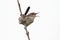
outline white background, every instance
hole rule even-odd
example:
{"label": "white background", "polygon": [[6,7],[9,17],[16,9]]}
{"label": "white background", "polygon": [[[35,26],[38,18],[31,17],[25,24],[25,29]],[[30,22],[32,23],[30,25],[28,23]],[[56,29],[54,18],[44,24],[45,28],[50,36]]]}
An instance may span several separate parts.
{"label": "white background", "polygon": [[[24,13],[27,7],[30,6],[31,7],[29,13],[32,12],[41,12],[37,15],[39,16],[41,17],[36,17],[35,21],[34,19],[34,24],[33,22],[30,26],[29,24],[28,30],[30,33],[30,39],[33,40],[60,40],[60,4],[59,0],[19,0],[21,4],[21,6],[23,13]],[[20,24],[19,25],[18,19],[20,14],[19,9],[17,4],[17,0],[0,0],[0,40],[28,40],[27,37],[25,33],[24,26]]]}

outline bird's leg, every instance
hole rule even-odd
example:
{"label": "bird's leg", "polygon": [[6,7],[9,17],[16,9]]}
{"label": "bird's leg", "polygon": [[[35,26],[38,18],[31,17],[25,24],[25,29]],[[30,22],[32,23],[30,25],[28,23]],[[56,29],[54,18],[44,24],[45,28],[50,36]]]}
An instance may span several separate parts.
{"label": "bird's leg", "polygon": [[27,29],[27,27],[23,28],[25,29],[27,37],[28,37],[28,40],[30,40],[29,33]]}

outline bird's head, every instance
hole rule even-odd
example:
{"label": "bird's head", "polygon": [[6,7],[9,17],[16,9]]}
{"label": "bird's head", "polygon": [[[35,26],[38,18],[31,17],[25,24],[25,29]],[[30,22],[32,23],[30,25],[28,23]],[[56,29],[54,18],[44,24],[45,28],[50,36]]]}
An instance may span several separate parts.
{"label": "bird's head", "polygon": [[35,16],[39,13],[33,13],[35,12],[28,14],[28,16],[35,17],[37,17]]}

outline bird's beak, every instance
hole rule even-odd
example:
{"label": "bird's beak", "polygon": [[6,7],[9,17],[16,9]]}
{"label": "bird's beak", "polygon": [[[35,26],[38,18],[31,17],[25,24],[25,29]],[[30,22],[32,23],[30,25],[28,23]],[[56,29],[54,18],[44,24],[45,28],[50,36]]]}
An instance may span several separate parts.
{"label": "bird's beak", "polygon": [[41,16],[37,16],[35,17],[39,17]]}
{"label": "bird's beak", "polygon": [[37,15],[39,13],[36,13],[36,17],[40,17],[41,16]]}

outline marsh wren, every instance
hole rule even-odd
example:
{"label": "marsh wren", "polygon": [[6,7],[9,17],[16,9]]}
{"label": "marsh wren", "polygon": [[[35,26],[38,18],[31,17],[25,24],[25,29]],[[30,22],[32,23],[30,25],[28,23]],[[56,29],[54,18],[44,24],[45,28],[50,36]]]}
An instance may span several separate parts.
{"label": "marsh wren", "polygon": [[37,13],[31,13],[27,15],[21,15],[23,16],[19,17],[19,23],[22,24],[27,27],[29,24],[30,26],[31,22],[32,24],[35,18]]}
{"label": "marsh wren", "polygon": [[34,12],[33,12],[27,15],[28,12],[30,8],[30,6],[29,6],[24,14],[22,14],[21,7],[18,0],[17,0],[19,8],[21,14],[19,18],[19,23],[24,25],[26,27],[32,23],[33,23],[34,20],[36,16],[36,14],[39,14]]}

